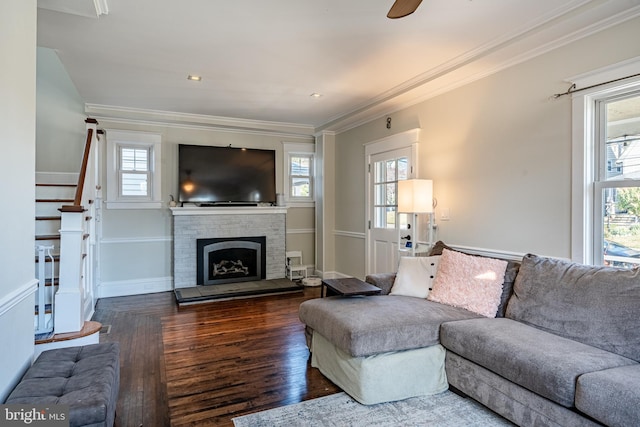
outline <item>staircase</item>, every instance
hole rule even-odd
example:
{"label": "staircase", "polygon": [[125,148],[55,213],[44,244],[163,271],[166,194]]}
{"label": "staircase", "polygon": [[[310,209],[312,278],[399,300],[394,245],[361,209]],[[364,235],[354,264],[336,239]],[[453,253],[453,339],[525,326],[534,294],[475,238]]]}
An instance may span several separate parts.
{"label": "staircase", "polygon": [[[99,211],[101,192],[99,181],[99,164],[97,152],[98,134],[96,120],[87,119],[87,136],[81,169],[76,182],[55,182],[55,174],[38,174],[36,186],[36,260],[36,274],[39,280],[39,287],[36,295],[35,316],[36,346],[95,335],[96,342],[101,325],[96,322],[87,322],[92,316],[95,304],[94,289],[96,259],[96,215]],[[46,177],[45,182],[40,181],[41,176]],[[68,345],[80,345],[88,342],[84,342]],[[70,174],[61,174],[65,179]]]}
{"label": "staircase", "polygon": [[36,275],[39,279],[39,289],[36,295],[35,322],[36,340],[48,339],[53,333],[53,311],[54,295],[58,289],[59,281],[60,241],[61,215],[59,210],[63,203],[72,203],[77,185],[71,184],[36,182],[36,194],[35,241],[36,249]]}

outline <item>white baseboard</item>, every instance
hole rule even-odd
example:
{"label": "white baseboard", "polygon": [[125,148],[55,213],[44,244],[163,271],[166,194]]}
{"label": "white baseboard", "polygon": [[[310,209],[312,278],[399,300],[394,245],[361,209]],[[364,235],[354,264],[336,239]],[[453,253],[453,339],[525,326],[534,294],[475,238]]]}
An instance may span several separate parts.
{"label": "white baseboard", "polygon": [[173,277],[169,276],[165,277],[160,277],[117,281],[103,282],[98,285],[97,294],[97,298],[104,298],[122,296],[135,295],[153,293],[171,291],[173,290]]}
{"label": "white baseboard", "polygon": [[315,275],[322,278],[323,279],[329,279],[346,278],[353,277],[353,276],[334,271],[322,272],[324,271],[317,270],[314,272],[314,276]]}

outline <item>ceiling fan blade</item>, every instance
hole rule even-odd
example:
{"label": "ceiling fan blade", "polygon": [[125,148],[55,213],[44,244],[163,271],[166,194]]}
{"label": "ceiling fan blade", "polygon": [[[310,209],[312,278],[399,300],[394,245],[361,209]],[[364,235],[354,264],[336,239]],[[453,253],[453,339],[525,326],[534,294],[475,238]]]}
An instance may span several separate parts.
{"label": "ceiling fan blade", "polygon": [[395,0],[394,4],[388,12],[387,17],[393,19],[401,18],[413,13],[418,7],[421,3],[422,0]]}

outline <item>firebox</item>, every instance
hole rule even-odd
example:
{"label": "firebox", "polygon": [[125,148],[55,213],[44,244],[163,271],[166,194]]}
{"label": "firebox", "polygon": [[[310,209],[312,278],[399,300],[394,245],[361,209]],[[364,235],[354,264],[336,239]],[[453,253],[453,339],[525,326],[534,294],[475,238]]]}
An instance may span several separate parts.
{"label": "firebox", "polygon": [[266,236],[252,237],[212,238],[196,239],[197,251],[197,285],[213,285],[238,282],[264,280],[266,276]]}

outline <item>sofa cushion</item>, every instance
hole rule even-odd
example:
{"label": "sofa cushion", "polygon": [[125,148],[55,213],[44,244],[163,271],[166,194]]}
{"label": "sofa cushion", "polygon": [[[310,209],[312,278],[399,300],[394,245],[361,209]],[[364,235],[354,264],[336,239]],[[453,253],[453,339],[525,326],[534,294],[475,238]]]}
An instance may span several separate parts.
{"label": "sofa cushion", "polygon": [[583,265],[561,260],[541,257],[529,254],[525,256],[514,285],[514,293],[508,304],[506,316],[547,331],[640,361],[640,317],[637,312],[640,305],[640,269],[627,270],[622,268]]}
{"label": "sofa cushion", "polygon": [[[520,262],[506,259],[503,259],[508,263],[505,271],[500,302],[496,315],[496,317],[504,317],[508,301],[512,294],[513,286],[516,277],[520,266]],[[467,252],[456,250],[441,241],[437,241],[429,253],[430,256],[441,255],[444,249],[453,250],[464,253]],[[473,254],[466,254],[480,257],[484,257],[484,256]],[[495,259],[501,259],[500,257]]]}
{"label": "sofa cushion", "polygon": [[299,308],[299,317],[302,322],[325,337],[338,348],[355,357],[371,355],[383,352],[396,351],[425,347],[438,344],[440,324],[445,321],[474,318],[479,316],[463,309],[432,302],[424,299],[401,296],[385,295],[381,296],[317,298],[303,302]]}
{"label": "sofa cushion", "polygon": [[640,364],[621,367],[585,374],[578,378],[575,401],[577,409],[599,421],[609,426],[618,426],[622,427],[637,425],[640,419],[640,387]]}
{"label": "sofa cushion", "polygon": [[393,285],[390,292],[391,295],[397,295],[410,296],[420,298],[426,298],[432,286],[441,256],[434,256],[432,257],[401,257],[400,260],[397,274]]}
{"label": "sofa cushion", "polygon": [[573,407],[577,379],[580,375],[609,368],[636,364],[633,360],[578,342],[567,339],[506,318],[495,319],[482,318],[477,319],[448,322],[441,325],[441,343],[447,349],[527,389],[566,407]]}
{"label": "sofa cushion", "polygon": [[507,262],[502,260],[470,256],[462,253],[445,249],[440,261],[432,290],[427,297],[429,300],[462,308],[487,317],[495,317],[500,301],[503,280]]}

